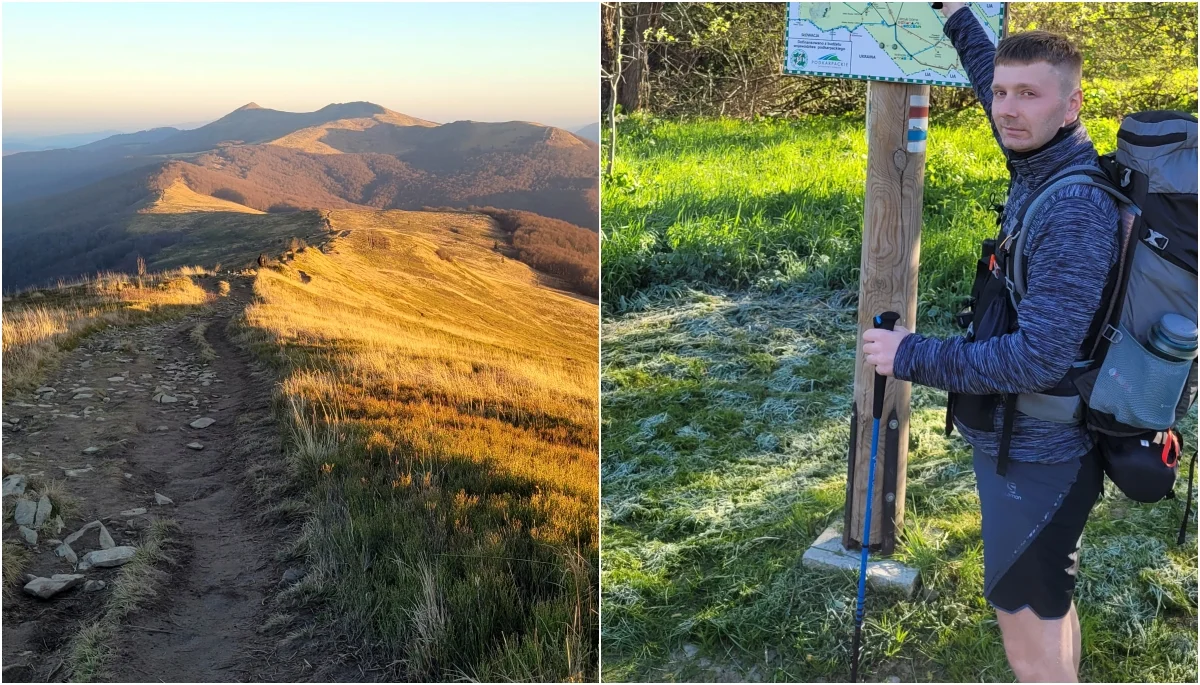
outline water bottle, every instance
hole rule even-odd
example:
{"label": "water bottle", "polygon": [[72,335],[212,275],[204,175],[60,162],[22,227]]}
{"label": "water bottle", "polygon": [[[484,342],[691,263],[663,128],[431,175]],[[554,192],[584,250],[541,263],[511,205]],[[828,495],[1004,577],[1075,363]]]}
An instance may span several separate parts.
{"label": "water bottle", "polygon": [[1193,360],[1197,355],[1197,327],[1196,323],[1181,315],[1174,313],[1166,313],[1150,329],[1148,340],[1148,347],[1151,352],[1168,361],[1176,362]]}

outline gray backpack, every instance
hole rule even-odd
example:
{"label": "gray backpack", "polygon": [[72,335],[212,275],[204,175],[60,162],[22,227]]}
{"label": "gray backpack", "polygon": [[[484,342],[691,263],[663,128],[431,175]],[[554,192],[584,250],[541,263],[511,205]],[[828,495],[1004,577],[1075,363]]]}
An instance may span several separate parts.
{"label": "gray backpack", "polygon": [[[1085,423],[1097,439],[1107,475],[1130,499],[1151,502],[1171,497],[1182,446],[1174,427],[1191,408],[1197,393],[1196,331],[1197,317],[1197,118],[1183,112],[1148,111],[1127,115],[1119,128],[1116,152],[1099,158],[1101,170],[1088,167],[1065,168],[1033,192],[1020,211],[1010,274],[1014,299],[1025,293],[1023,229],[1027,217],[1032,218],[1052,191],[1066,184],[1088,184],[1104,189],[1117,201],[1120,212],[1120,252],[1084,347],[1092,353],[1075,364],[1065,383],[1050,391],[1018,396],[1017,407],[1024,413],[1064,423]],[[1196,457],[1193,453],[1184,521],[1187,525]]]}

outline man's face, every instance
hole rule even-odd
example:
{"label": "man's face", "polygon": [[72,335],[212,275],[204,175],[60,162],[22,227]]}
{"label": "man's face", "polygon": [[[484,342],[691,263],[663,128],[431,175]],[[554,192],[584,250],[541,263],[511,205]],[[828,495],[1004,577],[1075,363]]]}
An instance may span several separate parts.
{"label": "man's face", "polygon": [[1078,116],[1082,100],[1082,94],[1077,84],[1068,84],[1069,78],[1046,62],[1036,62],[1029,64],[1001,64],[994,67],[992,116],[1004,146],[1011,150],[1021,152],[1033,150],[1048,142],[1061,127],[1074,121]]}

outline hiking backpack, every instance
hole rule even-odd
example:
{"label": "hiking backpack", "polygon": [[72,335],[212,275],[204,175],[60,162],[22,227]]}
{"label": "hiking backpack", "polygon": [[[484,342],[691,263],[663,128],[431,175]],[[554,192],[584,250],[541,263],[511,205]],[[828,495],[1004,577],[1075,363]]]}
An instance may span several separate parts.
{"label": "hiking backpack", "polygon": [[[1001,468],[1006,457],[1014,410],[1048,421],[1086,426],[1097,442],[1105,474],[1129,498],[1147,503],[1171,498],[1183,445],[1175,425],[1191,408],[1197,393],[1196,329],[1197,315],[1197,119],[1183,112],[1147,111],[1125,116],[1117,135],[1117,151],[1099,157],[1100,169],[1076,165],[1059,171],[1032,192],[1019,209],[1013,232],[998,249],[993,241],[985,241],[984,259],[990,259],[989,250],[1003,251],[1002,266],[1013,313],[1025,290],[1025,228],[1054,190],[1071,183],[1100,187],[1114,198],[1119,208],[1119,253],[1083,347],[1091,353],[1074,365],[1060,384],[1043,392],[1004,396],[1004,426],[1001,438]],[[1196,456],[1193,452],[1189,473],[1187,501],[1178,540],[1183,543],[1190,511]],[[952,428],[953,397],[947,418],[947,435]],[[986,271],[981,262],[976,284],[978,290]]]}

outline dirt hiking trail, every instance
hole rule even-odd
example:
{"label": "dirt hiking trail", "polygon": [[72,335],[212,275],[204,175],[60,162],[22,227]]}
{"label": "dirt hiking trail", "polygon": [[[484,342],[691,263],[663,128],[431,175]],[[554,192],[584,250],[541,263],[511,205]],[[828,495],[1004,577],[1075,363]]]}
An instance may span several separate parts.
{"label": "dirt hiking trail", "polygon": [[[256,501],[245,474],[258,459],[279,458],[279,431],[269,408],[274,377],[228,338],[227,325],[253,300],[252,277],[226,274],[196,277],[201,286],[216,295],[220,279],[229,281],[230,291],[204,312],[165,322],[109,329],[86,338],[46,380],[41,393],[23,392],[4,399],[4,461],[6,474],[25,474],[31,492],[49,480],[66,493],[67,510],[50,512],[36,545],[30,546],[14,522],[6,493],[4,540],[27,547],[34,556],[3,602],[4,681],[61,681],[69,677],[71,641],[81,629],[101,614],[121,567],[74,570],[69,558],[55,556],[60,542],[95,520],[101,523],[70,544],[82,564],[87,553],[108,546],[139,546],[154,518],[173,519],[180,526],[166,552],[176,563],[156,566],[168,574],[154,599],[121,620],[109,644],[112,653],[96,678],[121,682],[184,682],[276,680],[289,677],[273,659],[272,640],[256,631],[266,620],[266,600],[279,586],[286,567],[275,561],[274,553],[288,538],[279,525],[259,523],[257,517],[270,503]],[[43,600],[21,591],[29,575],[73,574],[85,575],[79,585]]]}

